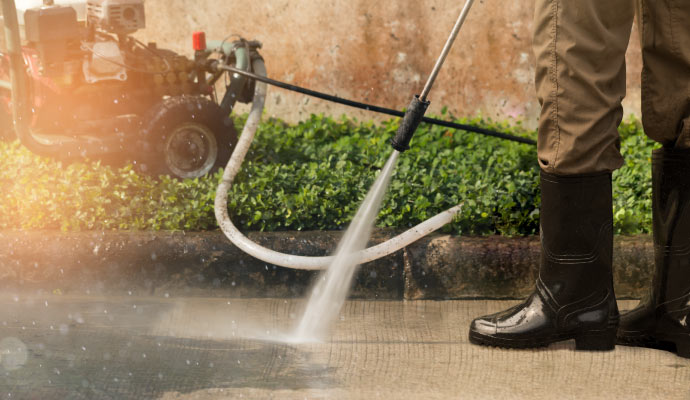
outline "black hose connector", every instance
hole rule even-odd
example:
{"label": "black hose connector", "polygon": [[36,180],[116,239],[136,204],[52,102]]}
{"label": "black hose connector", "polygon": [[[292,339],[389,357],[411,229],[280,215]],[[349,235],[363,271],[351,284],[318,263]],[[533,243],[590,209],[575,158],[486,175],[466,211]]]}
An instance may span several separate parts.
{"label": "black hose connector", "polygon": [[403,152],[410,149],[409,144],[416,130],[420,124],[430,103],[429,101],[424,101],[420,100],[419,95],[415,95],[406,111],[395,136],[391,141],[392,147],[399,152]]}

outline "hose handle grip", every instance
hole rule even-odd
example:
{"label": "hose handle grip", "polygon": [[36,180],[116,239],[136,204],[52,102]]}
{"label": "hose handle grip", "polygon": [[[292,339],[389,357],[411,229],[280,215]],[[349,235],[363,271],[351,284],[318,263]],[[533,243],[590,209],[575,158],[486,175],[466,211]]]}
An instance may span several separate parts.
{"label": "hose handle grip", "polygon": [[391,141],[392,147],[399,152],[403,152],[409,149],[409,144],[416,130],[421,122],[430,103],[429,101],[421,100],[419,95],[415,95],[406,111],[395,136]]}

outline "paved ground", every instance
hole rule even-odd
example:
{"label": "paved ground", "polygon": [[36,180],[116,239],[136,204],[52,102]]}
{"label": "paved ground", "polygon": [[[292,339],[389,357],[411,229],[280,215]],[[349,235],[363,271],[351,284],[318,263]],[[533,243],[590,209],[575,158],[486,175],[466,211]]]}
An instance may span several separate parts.
{"label": "paved ground", "polygon": [[293,325],[301,305],[299,301],[273,300],[230,300],[189,298],[79,297],[52,295],[30,297],[4,294],[0,299],[0,399],[211,399],[232,398],[319,399],[325,398],[392,399],[444,399],[449,398],[488,399],[551,398],[690,399],[690,361],[666,352],[622,347],[607,353],[575,352],[570,341],[535,351],[512,351],[472,346],[467,341],[467,326],[472,317],[509,306],[514,302],[485,301],[401,302],[352,301],[347,304],[329,342],[309,344],[291,344],[265,340],[279,337]]}

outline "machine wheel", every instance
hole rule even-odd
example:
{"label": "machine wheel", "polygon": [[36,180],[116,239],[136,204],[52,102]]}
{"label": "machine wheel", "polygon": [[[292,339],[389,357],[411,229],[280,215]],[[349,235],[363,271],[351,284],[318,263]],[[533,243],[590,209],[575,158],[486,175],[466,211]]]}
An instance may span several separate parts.
{"label": "machine wheel", "polygon": [[146,165],[145,171],[152,174],[167,174],[180,178],[198,178],[214,172],[226,165],[237,142],[237,134],[231,119],[223,113],[218,105],[205,97],[184,95],[165,99],[152,109],[145,121],[144,133],[146,142],[150,144],[152,156]]}

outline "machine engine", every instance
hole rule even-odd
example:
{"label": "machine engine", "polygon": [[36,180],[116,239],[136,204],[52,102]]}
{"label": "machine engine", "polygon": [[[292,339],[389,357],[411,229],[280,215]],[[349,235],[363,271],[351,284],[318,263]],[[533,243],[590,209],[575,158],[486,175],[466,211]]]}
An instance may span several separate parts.
{"label": "machine engine", "polygon": [[[37,124],[47,125],[51,128],[72,128],[80,124],[86,125],[83,130],[93,131],[95,121],[111,120],[116,116],[137,114],[143,109],[148,109],[163,96],[208,94],[207,90],[194,83],[195,65],[194,61],[168,50],[158,49],[155,43],[144,44],[129,35],[145,27],[144,0],[88,0],[83,11],[73,4],[57,5],[45,0],[43,6],[24,9],[23,17],[27,51],[33,52],[29,65],[29,70],[38,86],[34,87],[35,97],[42,111],[36,114]],[[85,12],[81,20],[80,11]]]}

